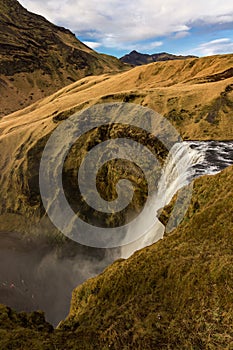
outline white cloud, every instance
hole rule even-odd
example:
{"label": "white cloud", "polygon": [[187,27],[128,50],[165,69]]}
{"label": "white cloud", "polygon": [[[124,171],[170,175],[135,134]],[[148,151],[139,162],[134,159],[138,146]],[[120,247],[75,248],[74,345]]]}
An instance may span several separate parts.
{"label": "white cloud", "polygon": [[152,51],[157,48],[163,45],[163,42],[161,41],[153,41],[146,43],[137,42],[133,42],[127,43],[128,42],[118,43],[118,42],[111,39],[112,40],[108,40],[108,38],[104,38],[106,39],[103,39],[103,46],[111,48],[115,48],[124,50],[129,51],[135,50],[137,51],[144,52],[148,52]]}
{"label": "white cloud", "polygon": [[220,38],[222,39],[218,39],[207,42],[202,44],[194,50],[192,51],[202,56],[208,56],[218,54],[222,54],[226,53],[233,52],[233,41],[230,40],[232,39],[226,38]]}
{"label": "white cloud", "polygon": [[180,39],[188,36],[191,34],[187,31],[183,31],[175,33],[172,37],[174,39]]}
{"label": "white cloud", "polygon": [[188,34],[189,30],[195,23],[210,24],[221,24],[233,22],[233,4],[232,0],[212,0],[208,2],[201,0],[133,0],[100,0],[19,0],[28,9],[43,15],[53,22],[69,28],[89,41],[96,41],[107,47],[120,47],[145,40],[152,40],[156,41],[156,38],[169,35],[178,38]]}
{"label": "white cloud", "polygon": [[145,51],[150,51],[159,47],[163,45],[163,42],[161,41],[152,41],[152,42],[140,44],[141,43],[136,44],[128,45],[125,47],[131,50],[136,50],[144,52]]}
{"label": "white cloud", "polygon": [[84,44],[91,48],[95,50],[96,49],[101,46],[101,43],[90,41],[83,41]]}

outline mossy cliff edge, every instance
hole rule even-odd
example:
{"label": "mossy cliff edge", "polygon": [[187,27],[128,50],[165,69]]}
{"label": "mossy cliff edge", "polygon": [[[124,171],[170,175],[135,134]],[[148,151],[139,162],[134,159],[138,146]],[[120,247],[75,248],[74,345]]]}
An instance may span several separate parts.
{"label": "mossy cliff edge", "polygon": [[233,299],[233,237],[233,198],[232,194],[233,168],[231,167],[214,176],[206,176],[195,180],[192,201],[188,211],[181,225],[162,240],[151,246],[137,252],[127,260],[116,261],[99,276],[89,280],[74,290],[69,316],[55,331],[41,330],[38,336],[38,330],[28,330],[22,338],[22,325],[14,325],[12,330],[5,330],[5,321],[1,323],[1,349],[25,349],[31,347],[35,349],[124,349],[168,349],[173,350],[184,349],[214,349],[232,349]]}

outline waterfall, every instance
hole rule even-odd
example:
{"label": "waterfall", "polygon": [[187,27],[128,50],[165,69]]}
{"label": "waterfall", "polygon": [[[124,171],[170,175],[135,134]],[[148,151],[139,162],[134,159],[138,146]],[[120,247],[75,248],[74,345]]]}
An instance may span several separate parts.
{"label": "waterfall", "polygon": [[[228,166],[233,165],[233,142],[201,141],[186,141],[174,144],[169,153],[162,170],[160,178],[158,182],[158,188],[153,201],[149,215],[153,215],[157,216],[160,209],[167,205],[178,191],[188,185],[192,184],[192,181],[196,178],[203,175],[213,175],[219,172]],[[121,255],[124,259],[128,257],[134,252],[157,241],[163,237],[165,230],[164,226],[158,219],[156,224],[138,240],[130,244],[121,247]],[[143,233],[144,223],[148,220],[145,216],[141,221],[141,229]]]}
{"label": "waterfall", "polygon": [[[4,263],[0,265],[0,295],[3,303],[19,310],[33,311],[35,307],[45,311],[47,319],[55,325],[68,313],[70,303],[69,296],[74,288],[88,278],[96,275],[116,259],[121,256],[126,258],[136,251],[159,240],[164,236],[165,226],[157,219],[159,210],[169,203],[176,192],[181,191],[191,184],[193,179],[206,174],[214,174],[233,163],[233,142],[221,142],[211,141],[207,142],[191,141],[174,144],[161,171],[160,177],[157,181],[157,192],[152,199],[150,212],[143,216],[140,226],[141,232],[147,225],[148,215],[154,215],[156,225],[138,240],[131,244],[123,246],[119,249],[95,250],[80,246],[76,247],[72,246],[72,255],[66,244],[62,255],[57,254],[57,247],[47,241],[41,241],[39,247],[35,240],[29,242],[22,240],[22,235],[15,233],[0,233],[0,253]],[[10,288],[13,281],[15,288]]]}

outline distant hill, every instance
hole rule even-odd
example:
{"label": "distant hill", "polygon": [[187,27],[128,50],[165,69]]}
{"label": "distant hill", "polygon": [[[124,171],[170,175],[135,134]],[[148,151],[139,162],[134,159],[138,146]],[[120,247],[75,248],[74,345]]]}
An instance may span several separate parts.
{"label": "distant hill", "polygon": [[164,52],[161,53],[151,54],[152,55],[140,53],[135,50],[133,50],[133,51],[120,58],[122,62],[136,66],[147,64],[154,62],[164,61],[173,60],[187,59],[192,58],[197,58],[196,56],[188,55],[190,56],[175,55]]}
{"label": "distant hill", "polygon": [[54,25],[41,16],[29,12],[24,8],[20,4],[17,0],[0,0],[0,102],[1,108],[0,113],[0,117],[22,108],[41,98],[46,96],[67,85],[72,82],[89,75],[96,75],[104,73],[111,73],[122,70],[125,66],[122,62],[113,57],[97,53],[85,45],[75,37],[75,35],[68,30]]}

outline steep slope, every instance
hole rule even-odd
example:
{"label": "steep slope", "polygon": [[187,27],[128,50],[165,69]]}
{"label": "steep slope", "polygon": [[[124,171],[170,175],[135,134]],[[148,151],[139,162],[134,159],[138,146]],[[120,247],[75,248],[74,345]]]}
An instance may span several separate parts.
{"label": "steep slope", "polygon": [[137,252],[128,260],[116,262],[98,277],[88,281],[74,291],[72,299],[70,314],[67,320],[61,324],[60,329],[75,331],[77,337],[86,330],[91,333],[90,344],[100,348],[123,349],[203,349],[231,349],[233,345],[232,329],[233,319],[233,264],[233,247],[232,243],[233,221],[233,198],[232,194],[233,168],[229,168],[219,175],[200,178],[195,182],[193,198],[189,211],[180,227],[164,239],[150,247]]}
{"label": "steep slope", "polygon": [[[214,140],[233,140],[233,79],[232,75],[233,55],[224,55],[191,60],[162,62],[135,68],[127,72],[121,73],[114,76],[105,75],[98,77],[87,77],[32,105],[23,110],[2,118],[0,123],[1,171],[0,177],[1,193],[1,208],[0,223],[1,229],[7,231],[16,229],[24,231],[25,223],[28,227],[27,218],[31,217],[30,222],[40,220],[43,213],[40,198],[38,179],[39,165],[42,151],[48,137],[61,121],[66,119],[76,111],[94,104],[116,101],[131,102],[148,107],[160,113],[169,119],[181,134],[184,139]],[[76,165],[81,153],[74,153],[68,165],[68,174]]]}
{"label": "steep slope", "polygon": [[51,349],[51,343],[48,339],[53,331],[53,327],[45,321],[44,316],[42,312],[34,312],[30,314],[26,314],[25,312],[19,313],[18,314],[8,307],[0,305],[0,348],[3,349],[24,349],[33,347],[33,349]]}
{"label": "steep slope", "polygon": [[133,51],[120,58],[122,62],[136,66],[147,64],[154,62],[164,61],[173,60],[188,59],[193,58],[197,58],[196,56],[188,55],[189,56],[175,55],[164,52],[161,53],[151,54],[152,55],[140,53],[135,50],[133,50]]}
{"label": "steep slope", "polygon": [[[40,317],[41,331],[38,335],[38,326],[31,321],[25,324],[26,332],[22,330],[22,316],[14,315],[14,325],[9,319],[9,310],[0,309],[0,331],[3,336],[0,342],[1,347],[6,344],[13,349],[19,349],[19,343],[25,348],[32,345],[34,349],[72,349],[115,349],[159,350],[202,349],[232,349],[233,297],[233,246],[232,242],[233,222],[233,199],[232,192],[233,170],[232,167],[215,176],[206,176],[195,181],[192,201],[189,210],[180,227],[155,244],[135,253],[130,259],[117,261],[96,278],[87,281],[73,292],[71,308],[68,318],[52,333],[48,334],[48,327]],[[33,319],[24,315],[24,319]]]}
{"label": "steep slope", "polygon": [[29,12],[21,6],[17,0],[0,0],[0,7],[0,102],[1,106],[0,117],[22,108],[43,97],[49,95],[60,88],[88,75],[95,75],[107,72],[109,73],[122,70],[126,66],[114,57],[99,54],[89,48],[82,43],[67,29],[53,25],[41,16]]}

